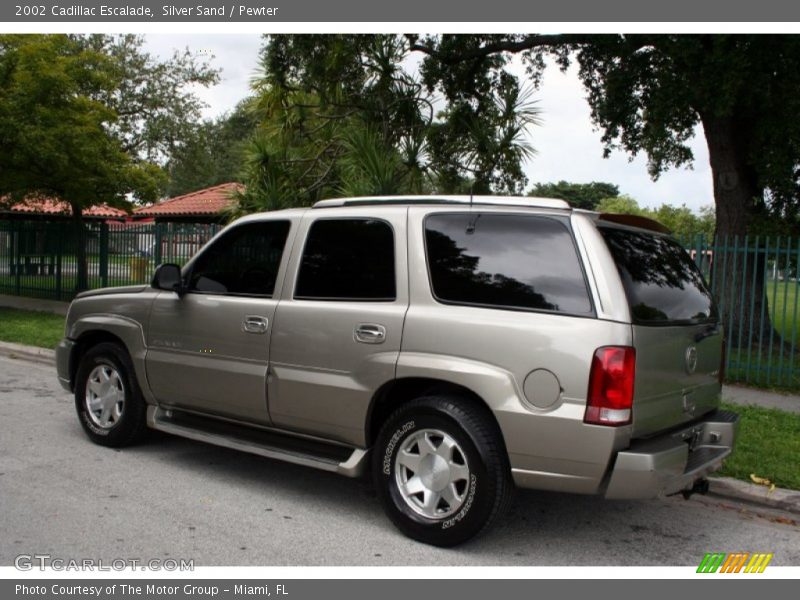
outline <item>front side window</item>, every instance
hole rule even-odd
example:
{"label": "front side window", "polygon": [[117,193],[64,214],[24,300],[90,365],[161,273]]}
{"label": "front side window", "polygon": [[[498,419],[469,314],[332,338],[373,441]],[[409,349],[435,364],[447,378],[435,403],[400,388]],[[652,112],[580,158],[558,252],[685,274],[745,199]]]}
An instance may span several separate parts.
{"label": "front side window", "polygon": [[569,229],[559,220],[547,217],[482,213],[435,214],[425,219],[425,238],[433,294],[440,302],[556,312],[580,315],[591,314],[593,310],[583,273]]}
{"label": "front side window", "polygon": [[273,295],[277,276],[290,227],[289,221],[270,221],[249,223],[237,226],[227,231],[201,254],[193,265],[189,278],[189,291],[219,294],[248,295],[269,297]]}
{"label": "front side window", "polygon": [[295,294],[296,299],[372,301],[391,301],[396,298],[394,236],[390,225],[384,221],[372,219],[322,219],[313,223],[309,230],[299,271]]}

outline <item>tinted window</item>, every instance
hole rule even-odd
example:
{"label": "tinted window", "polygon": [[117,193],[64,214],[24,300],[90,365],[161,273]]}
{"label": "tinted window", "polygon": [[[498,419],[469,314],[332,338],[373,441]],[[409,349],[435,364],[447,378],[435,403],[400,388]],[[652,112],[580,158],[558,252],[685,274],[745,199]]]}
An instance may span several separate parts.
{"label": "tinted window", "polygon": [[190,290],[211,293],[271,296],[274,291],[275,283],[290,225],[288,221],[271,221],[240,225],[226,232],[199,256],[192,269],[189,284]]}
{"label": "tinted window", "polygon": [[471,213],[434,215],[426,219],[425,228],[427,252],[434,295],[441,301],[583,314],[592,313],[592,308],[583,274],[569,229],[559,220],[543,217]]}
{"label": "tinted window", "polygon": [[715,307],[711,296],[698,269],[688,254],[676,241],[664,236],[613,228],[601,227],[600,230],[614,258],[625,289],[634,322],[648,324],[662,324],[680,322],[702,322],[716,318]]}
{"label": "tinted window", "polygon": [[392,228],[384,221],[364,219],[325,219],[314,222],[309,231],[298,276],[295,297],[300,299],[390,301],[395,299],[394,240]]}

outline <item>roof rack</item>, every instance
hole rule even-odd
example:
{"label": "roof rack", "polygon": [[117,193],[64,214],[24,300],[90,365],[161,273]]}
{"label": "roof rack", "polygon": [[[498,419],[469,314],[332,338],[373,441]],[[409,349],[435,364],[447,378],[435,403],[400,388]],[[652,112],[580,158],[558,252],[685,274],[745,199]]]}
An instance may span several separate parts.
{"label": "roof rack", "polygon": [[561,199],[529,197],[479,196],[466,196],[435,195],[423,196],[384,196],[347,198],[322,200],[314,204],[312,208],[316,209],[352,206],[380,206],[403,205],[425,205],[442,204],[525,207],[561,209],[571,209],[569,203]]}

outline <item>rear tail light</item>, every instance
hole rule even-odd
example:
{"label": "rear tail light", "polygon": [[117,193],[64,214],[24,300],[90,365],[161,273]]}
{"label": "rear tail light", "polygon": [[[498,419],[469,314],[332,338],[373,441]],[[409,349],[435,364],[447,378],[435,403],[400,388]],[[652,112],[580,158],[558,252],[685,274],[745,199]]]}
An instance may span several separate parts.
{"label": "rear tail light", "polygon": [[720,385],[723,385],[724,380],[725,376],[727,357],[727,345],[723,336],[721,351],[721,355],[720,364],[718,372],[718,380]]}
{"label": "rear tail light", "polygon": [[635,370],[635,351],[633,347],[613,346],[605,346],[597,349],[592,360],[586,409],[584,422],[591,424],[615,426],[630,424],[632,417]]}

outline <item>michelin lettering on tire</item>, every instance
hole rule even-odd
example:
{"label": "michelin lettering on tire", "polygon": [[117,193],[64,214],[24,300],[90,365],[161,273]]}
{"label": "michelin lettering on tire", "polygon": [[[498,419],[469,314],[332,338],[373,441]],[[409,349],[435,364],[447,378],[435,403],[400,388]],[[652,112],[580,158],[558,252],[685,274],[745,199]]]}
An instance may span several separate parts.
{"label": "michelin lettering on tire", "polygon": [[383,473],[388,476],[391,474],[391,458],[397,444],[403,436],[415,427],[415,423],[413,420],[407,422],[395,431],[387,444],[385,451],[383,462]]}
{"label": "michelin lettering on tire", "polygon": [[477,485],[477,478],[474,474],[470,474],[470,486],[468,495],[461,510],[454,516],[442,522],[442,528],[443,530],[447,529],[455,525],[465,517],[470,509],[473,503]]}

